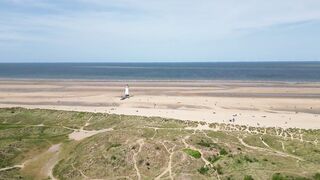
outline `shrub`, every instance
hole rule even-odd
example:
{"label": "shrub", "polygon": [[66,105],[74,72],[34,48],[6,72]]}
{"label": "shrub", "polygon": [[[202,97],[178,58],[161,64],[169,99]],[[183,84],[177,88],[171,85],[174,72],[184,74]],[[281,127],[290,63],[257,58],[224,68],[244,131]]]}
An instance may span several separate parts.
{"label": "shrub", "polygon": [[184,151],[184,152],[193,157],[197,159],[201,158],[201,153],[199,151],[188,148],[182,150]]}
{"label": "shrub", "polygon": [[227,155],[229,153],[224,149],[222,148],[219,153],[221,155]]}
{"label": "shrub", "polygon": [[207,142],[206,142],[203,140],[201,140],[198,144],[197,142],[198,145],[206,147],[211,147],[211,144]]}
{"label": "shrub", "polygon": [[252,176],[250,175],[245,175],[244,178],[244,180],[254,180]]}
{"label": "shrub", "polygon": [[208,173],[209,169],[208,167],[204,166],[200,168],[199,167],[198,171],[200,174],[204,174],[203,175]]}
{"label": "shrub", "polygon": [[220,159],[220,157],[218,156],[212,155],[214,156],[208,157],[208,160],[210,163],[214,163]]}
{"label": "shrub", "polygon": [[312,177],[316,180],[320,180],[320,173],[317,173]]}

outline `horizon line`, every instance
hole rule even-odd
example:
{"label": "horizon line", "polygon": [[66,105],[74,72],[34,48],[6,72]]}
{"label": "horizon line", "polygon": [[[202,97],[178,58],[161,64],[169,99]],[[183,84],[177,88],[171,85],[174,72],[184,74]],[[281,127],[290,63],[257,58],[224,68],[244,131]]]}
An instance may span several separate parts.
{"label": "horizon line", "polygon": [[292,63],[296,62],[298,63],[303,62],[307,63],[308,62],[320,62],[320,60],[273,60],[253,61],[247,60],[242,61],[228,60],[224,61],[119,61],[121,62],[113,61],[91,61],[93,62],[87,61],[63,61],[43,62],[30,61],[22,62],[24,61],[12,62],[0,62],[0,64],[29,64],[33,63],[42,64],[49,64],[68,63],[78,63],[76,64],[85,63],[120,63],[118,64],[125,63],[266,63],[271,62],[276,63],[287,62]]}

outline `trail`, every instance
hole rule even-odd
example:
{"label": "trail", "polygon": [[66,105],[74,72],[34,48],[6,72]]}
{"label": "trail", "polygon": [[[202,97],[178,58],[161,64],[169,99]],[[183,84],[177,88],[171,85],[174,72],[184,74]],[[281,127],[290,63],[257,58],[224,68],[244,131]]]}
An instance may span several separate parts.
{"label": "trail", "polygon": [[280,141],[282,146],[282,150],[285,151],[286,151],[283,141]]}
{"label": "trail", "polygon": [[20,165],[15,165],[10,167],[2,168],[1,167],[0,172],[3,171],[12,170],[10,169],[18,168],[23,169],[28,167],[29,166],[35,164],[33,163],[38,163],[37,161],[43,157],[48,155],[52,155],[51,156],[42,166],[39,170],[39,175],[44,177],[49,177],[53,180],[56,180],[56,178],[54,177],[52,172],[54,167],[58,161],[59,157],[60,147],[61,144],[57,144],[53,145],[46,151],[42,153],[37,155],[26,161]]}
{"label": "trail", "polygon": [[89,125],[90,124],[90,120],[94,117],[92,116],[86,121],[85,125],[80,128],[80,130],[81,130],[85,129],[83,128]]}
{"label": "trail", "polygon": [[172,171],[172,157],[174,153],[174,150],[176,146],[175,144],[172,148],[168,149],[166,145],[162,142],[163,147],[164,146],[166,150],[169,154],[169,159],[168,166],[160,175],[155,178],[155,180],[159,180],[162,177],[167,173],[169,172],[169,178],[172,180],[173,180]]}
{"label": "trail", "polygon": [[57,145],[52,145],[48,150],[47,152],[54,153],[54,154],[44,166],[41,170],[43,173],[49,175],[49,176],[52,180],[56,180],[56,179],[53,175],[53,169],[57,162],[58,162],[59,158],[59,152],[61,144],[55,144]]}
{"label": "trail", "polygon": [[262,143],[267,147],[271,149],[272,149],[263,139],[261,136],[259,137]]}
{"label": "trail", "polygon": [[71,165],[73,169],[77,171],[86,179],[91,179],[89,177],[84,174],[81,170],[75,167],[74,166],[73,162]]}
{"label": "trail", "polygon": [[90,137],[97,134],[105,132],[111,131],[114,129],[110,128],[106,128],[108,129],[97,130],[93,130],[91,131],[85,130],[73,129],[72,128],[73,132],[69,134],[69,139],[70,139],[74,140],[79,141],[85,138]]}
{"label": "trail", "polygon": [[273,149],[269,149],[253,146],[251,146],[247,144],[243,141],[244,140],[238,137],[239,142],[244,146],[248,148],[255,149],[255,150],[264,151],[274,154],[285,157],[289,157],[302,161],[303,161],[305,160],[301,158],[293,155],[289,154],[279,151]]}
{"label": "trail", "polygon": [[138,179],[139,180],[141,180],[141,175],[138,167],[137,164],[136,156],[141,152],[142,148],[142,147],[144,144],[144,143],[143,139],[138,139],[140,140],[137,140],[138,145],[139,143],[139,148],[138,152],[134,153],[133,157],[134,167],[136,171]]}
{"label": "trail", "polygon": [[0,169],[0,173],[2,171],[5,171],[17,168],[23,168],[23,165],[16,165],[12,166],[3,168]]}
{"label": "trail", "polygon": [[[187,137],[182,138],[182,141],[186,148],[189,148],[194,149],[200,152],[202,161],[204,161],[206,167],[207,166],[213,167],[213,166],[209,161],[205,159],[201,150],[196,148],[195,147],[191,145],[186,142],[187,139],[191,137],[189,136],[185,136]],[[216,170],[215,169],[215,173],[218,179],[220,180],[220,177]]]}

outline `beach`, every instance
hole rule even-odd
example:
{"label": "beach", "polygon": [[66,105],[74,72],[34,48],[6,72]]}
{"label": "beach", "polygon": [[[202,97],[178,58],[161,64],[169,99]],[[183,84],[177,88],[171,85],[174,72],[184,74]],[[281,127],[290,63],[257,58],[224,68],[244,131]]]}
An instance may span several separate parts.
{"label": "beach", "polygon": [[[222,81],[218,80],[212,81],[140,81],[82,80],[63,80],[7,79],[0,79],[0,107],[16,107],[79,111],[132,115],[145,116],[156,116],[183,120],[200,121],[210,123],[224,123],[258,127],[270,127],[316,129],[320,129],[320,83],[316,83],[308,82],[304,83],[253,81]],[[124,93],[124,88],[128,84],[130,88],[130,98],[124,100],[120,100]]]}

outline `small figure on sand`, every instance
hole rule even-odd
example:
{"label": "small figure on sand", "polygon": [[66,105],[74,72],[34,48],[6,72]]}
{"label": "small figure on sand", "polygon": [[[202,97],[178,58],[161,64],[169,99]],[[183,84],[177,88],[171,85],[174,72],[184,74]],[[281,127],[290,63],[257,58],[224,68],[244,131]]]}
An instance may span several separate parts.
{"label": "small figure on sand", "polygon": [[122,100],[126,99],[130,97],[129,92],[129,85],[127,84],[125,88],[125,92],[123,97],[122,95],[121,101]]}

